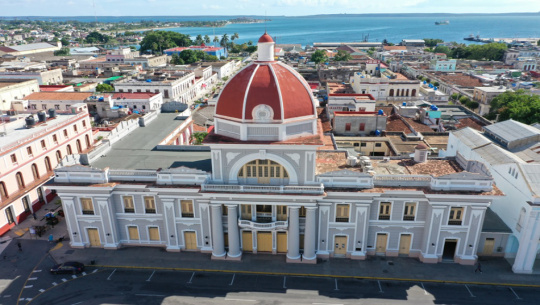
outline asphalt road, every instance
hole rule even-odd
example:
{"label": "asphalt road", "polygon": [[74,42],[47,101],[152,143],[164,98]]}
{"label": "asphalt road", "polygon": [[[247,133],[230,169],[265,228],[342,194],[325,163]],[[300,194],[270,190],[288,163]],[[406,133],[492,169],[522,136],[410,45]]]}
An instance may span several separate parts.
{"label": "asphalt road", "polygon": [[327,278],[297,277],[241,274],[122,269],[99,269],[88,267],[84,275],[52,275],[44,269],[52,264],[45,259],[42,264],[41,272],[33,272],[31,276],[37,278],[32,281],[32,287],[23,289],[19,304],[67,305],[84,304],[308,304],[312,305],[337,304],[400,304],[406,302],[414,304],[535,304],[540,294],[536,288],[462,285],[453,284],[404,282]]}
{"label": "asphalt road", "polygon": [[536,304],[540,295],[540,291],[536,288],[413,282],[322,277],[279,276],[275,275],[234,273],[219,273],[130,269],[110,269],[88,266],[84,273],[76,275],[67,274],[51,275],[48,270],[55,263],[46,252],[55,246],[47,242],[22,240],[23,251],[19,252],[14,241],[4,252],[5,258],[0,261],[0,304],[12,305],[41,304],[45,305],[106,304],[290,304],[328,305],[333,304],[400,304],[406,302],[413,304]]}

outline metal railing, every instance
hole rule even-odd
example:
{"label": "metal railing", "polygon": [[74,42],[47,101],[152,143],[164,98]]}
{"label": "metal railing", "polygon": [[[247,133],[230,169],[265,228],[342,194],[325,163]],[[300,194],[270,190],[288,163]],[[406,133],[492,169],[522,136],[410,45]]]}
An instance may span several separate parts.
{"label": "metal railing", "polygon": [[259,230],[263,229],[264,230],[285,229],[289,228],[288,227],[288,221],[280,221],[264,223],[255,222],[247,220],[240,220],[239,219],[238,224],[240,228],[246,228]]}
{"label": "metal railing", "polygon": [[213,192],[228,192],[251,193],[290,193],[313,194],[323,194],[324,190],[323,184],[318,185],[314,186],[294,186],[272,185],[233,185],[211,184],[206,183],[202,185],[202,191]]}

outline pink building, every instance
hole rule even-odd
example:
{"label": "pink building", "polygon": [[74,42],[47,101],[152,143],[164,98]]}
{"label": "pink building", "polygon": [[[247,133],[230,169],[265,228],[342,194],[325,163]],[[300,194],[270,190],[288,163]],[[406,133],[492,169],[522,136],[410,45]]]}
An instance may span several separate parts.
{"label": "pink building", "polygon": [[86,105],[82,104],[72,105],[70,111],[48,115],[44,113],[37,115],[19,115],[15,117],[2,117],[2,126],[0,126],[1,137],[0,158],[0,236],[37,210],[55,196],[43,186],[54,175],[53,170],[66,155],[79,154],[88,151],[93,143],[92,130]]}

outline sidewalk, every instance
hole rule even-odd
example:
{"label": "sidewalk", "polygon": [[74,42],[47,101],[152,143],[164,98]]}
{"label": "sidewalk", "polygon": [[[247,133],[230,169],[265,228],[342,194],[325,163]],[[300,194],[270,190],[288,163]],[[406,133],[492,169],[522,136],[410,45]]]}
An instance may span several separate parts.
{"label": "sidewalk", "polygon": [[[288,275],[355,277],[370,279],[452,282],[463,282],[480,284],[533,285],[540,287],[540,275],[530,275],[514,274],[511,269],[511,265],[503,258],[489,258],[481,259],[483,273],[474,273],[475,266],[467,266],[451,263],[425,264],[414,258],[390,257],[369,257],[364,261],[358,261],[347,259],[338,259],[320,260],[316,265],[308,264],[286,264],[284,255],[254,254],[244,253],[241,261],[210,260],[211,255],[197,252],[166,252],[163,248],[145,247],[127,247],[116,250],[106,250],[98,248],[72,249],[67,239],[49,252],[56,262],[73,261],[78,261],[89,265],[91,261],[95,261],[96,266],[115,268],[139,268],[202,271]],[[60,217],[60,223],[45,233],[42,237],[32,236],[27,232],[28,227],[45,223],[39,220],[51,210],[55,210],[60,206],[54,201],[44,206],[37,214],[38,221],[30,217],[7,233],[3,240],[12,238],[48,240],[48,236],[52,233],[55,239],[67,234],[65,220]],[[0,253],[7,246],[9,242],[0,245]]]}
{"label": "sidewalk", "polygon": [[67,236],[66,224],[63,217],[58,217],[59,223],[52,228],[48,229],[41,237],[30,234],[29,229],[30,227],[47,225],[44,218],[46,213],[52,212],[56,212],[62,207],[59,203],[59,198],[57,197],[45,205],[35,213],[37,220],[34,220],[33,216],[29,215],[25,220],[14,227],[3,236],[0,239],[0,255],[9,245],[13,239],[21,239],[48,240],[50,234],[53,234],[53,238],[56,240],[60,237]]}

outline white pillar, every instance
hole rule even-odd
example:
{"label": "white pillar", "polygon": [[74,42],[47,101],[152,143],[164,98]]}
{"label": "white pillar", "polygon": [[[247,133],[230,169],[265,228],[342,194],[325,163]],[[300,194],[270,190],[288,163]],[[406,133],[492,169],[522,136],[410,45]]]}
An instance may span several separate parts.
{"label": "white pillar", "polygon": [[229,248],[228,257],[233,258],[241,257],[242,253],[240,247],[240,234],[238,226],[238,205],[227,205],[228,211],[228,234]]}
{"label": "white pillar", "polygon": [[304,246],[303,261],[306,261],[316,263],[316,255],[315,251],[316,243],[316,215],[317,207],[306,207],[306,218],[304,240]]}
{"label": "white pillar", "polygon": [[289,207],[289,219],[288,242],[288,246],[287,261],[290,262],[300,261],[299,246],[299,207]]}
{"label": "white pillar", "polygon": [[532,210],[529,216],[526,224],[522,230],[522,235],[519,241],[519,247],[512,269],[514,273],[524,273],[529,274],[533,272],[533,268],[537,253],[538,241],[540,238],[540,211]]}
{"label": "white pillar", "polygon": [[220,203],[211,205],[212,231],[212,258],[224,258],[226,254],[224,244],[224,239],[222,219],[221,207]]}

